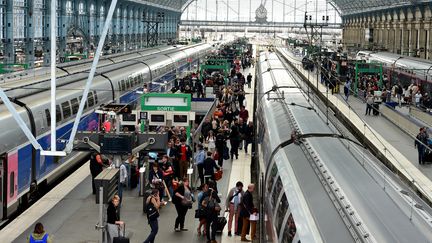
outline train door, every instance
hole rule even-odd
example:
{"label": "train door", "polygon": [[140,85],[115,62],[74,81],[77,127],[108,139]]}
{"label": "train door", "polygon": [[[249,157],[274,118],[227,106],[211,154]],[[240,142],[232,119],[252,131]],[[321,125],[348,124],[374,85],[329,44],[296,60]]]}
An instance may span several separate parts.
{"label": "train door", "polygon": [[5,181],[7,182],[6,189],[6,206],[13,205],[11,204],[17,200],[18,188],[18,151],[13,151],[7,154],[7,163],[5,167],[6,169],[7,174],[6,172],[7,177]]}
{"label": "train door", "polygon": [[7,178],[7,176],[5,176],[5,167],[7,162],[7,158],[6,154],[2,154],[4,155],[0,155],[0,203],[1,207],[0,212],[0,219],[1,219],[5,218],[6,212],[6,199],[5,201],[6,195],[6,186],[7,184],[5,178]]}

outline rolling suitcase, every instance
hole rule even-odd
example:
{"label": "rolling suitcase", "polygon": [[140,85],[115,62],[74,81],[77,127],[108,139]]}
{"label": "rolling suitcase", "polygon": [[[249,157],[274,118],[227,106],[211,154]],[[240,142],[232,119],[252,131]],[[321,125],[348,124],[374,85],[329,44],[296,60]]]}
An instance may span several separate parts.
{"label": "rolling suitcase", "polygon": [[120,228],[119,230],[119,234],[118,234],[119,236],[113,238],[113,243],[130,243],[130,242],[129,238],[125,237],[125,223],[123,226],[123,236],[120,236]]}
{"label": "rolling suitcase", "polygon": [[227,223],[227,219],[224,217],[218,217],[217,221],[215,222],[216,224],[216,233],[222,233],[222,232],[224,228]]}

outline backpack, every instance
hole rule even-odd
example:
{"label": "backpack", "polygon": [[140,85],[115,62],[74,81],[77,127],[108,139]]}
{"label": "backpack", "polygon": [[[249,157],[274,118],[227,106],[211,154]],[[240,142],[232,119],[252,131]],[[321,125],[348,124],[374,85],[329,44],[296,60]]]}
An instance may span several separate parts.
{"label": "backpack", "polygon": [[159,216],[159,212],[158,211],[154,205],[151,201],[152,195],[150,199],[146,199],[149,200],[149,202],[146,207],[146,209],[147,217],[148,221],[152,221],[156,220]]}

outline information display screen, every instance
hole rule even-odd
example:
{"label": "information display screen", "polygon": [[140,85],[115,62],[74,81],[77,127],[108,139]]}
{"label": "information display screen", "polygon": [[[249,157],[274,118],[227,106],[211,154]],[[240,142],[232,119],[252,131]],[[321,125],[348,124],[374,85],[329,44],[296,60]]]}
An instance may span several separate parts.
{"label": "information display screen", "polygon": [[150,116],[150,120],[151,122],[155,122],[164,123],[165,121],[165,115],[159,114],[153,114]]}
{"label": "information display screen", "polygon": [[120,135],[112,134],[101,134],[99,139],[100,145],[100,150],[101,154],[119,154],[124,155],[132,152],[132,143],[133,139],[131,134],[124,134]]}
{"label": "information display screen", "polygon": [[140,119],[146,120],[147,118],[148,120],[148,113],[146,112],[140,112]]}
{"label": "information display screen", "polygon": [[122,120],[125,121],[135,122],[136,120],[136,114],[128,114],[126,113],[122,115]]}
{"label": "information display screen", "polygon": [[176,123],[187,123],[188,121],[188,116],[186,115],[174,115],[173,122]]}

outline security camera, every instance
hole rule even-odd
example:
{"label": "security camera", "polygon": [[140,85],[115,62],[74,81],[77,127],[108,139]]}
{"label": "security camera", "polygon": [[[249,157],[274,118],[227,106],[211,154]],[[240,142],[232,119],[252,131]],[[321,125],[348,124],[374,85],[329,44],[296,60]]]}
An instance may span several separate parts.
{"label": "security camera", "polygon": [[83,140],[84,143],[88,143],[90,139],[88,138],[90,137],[84,137]]}

